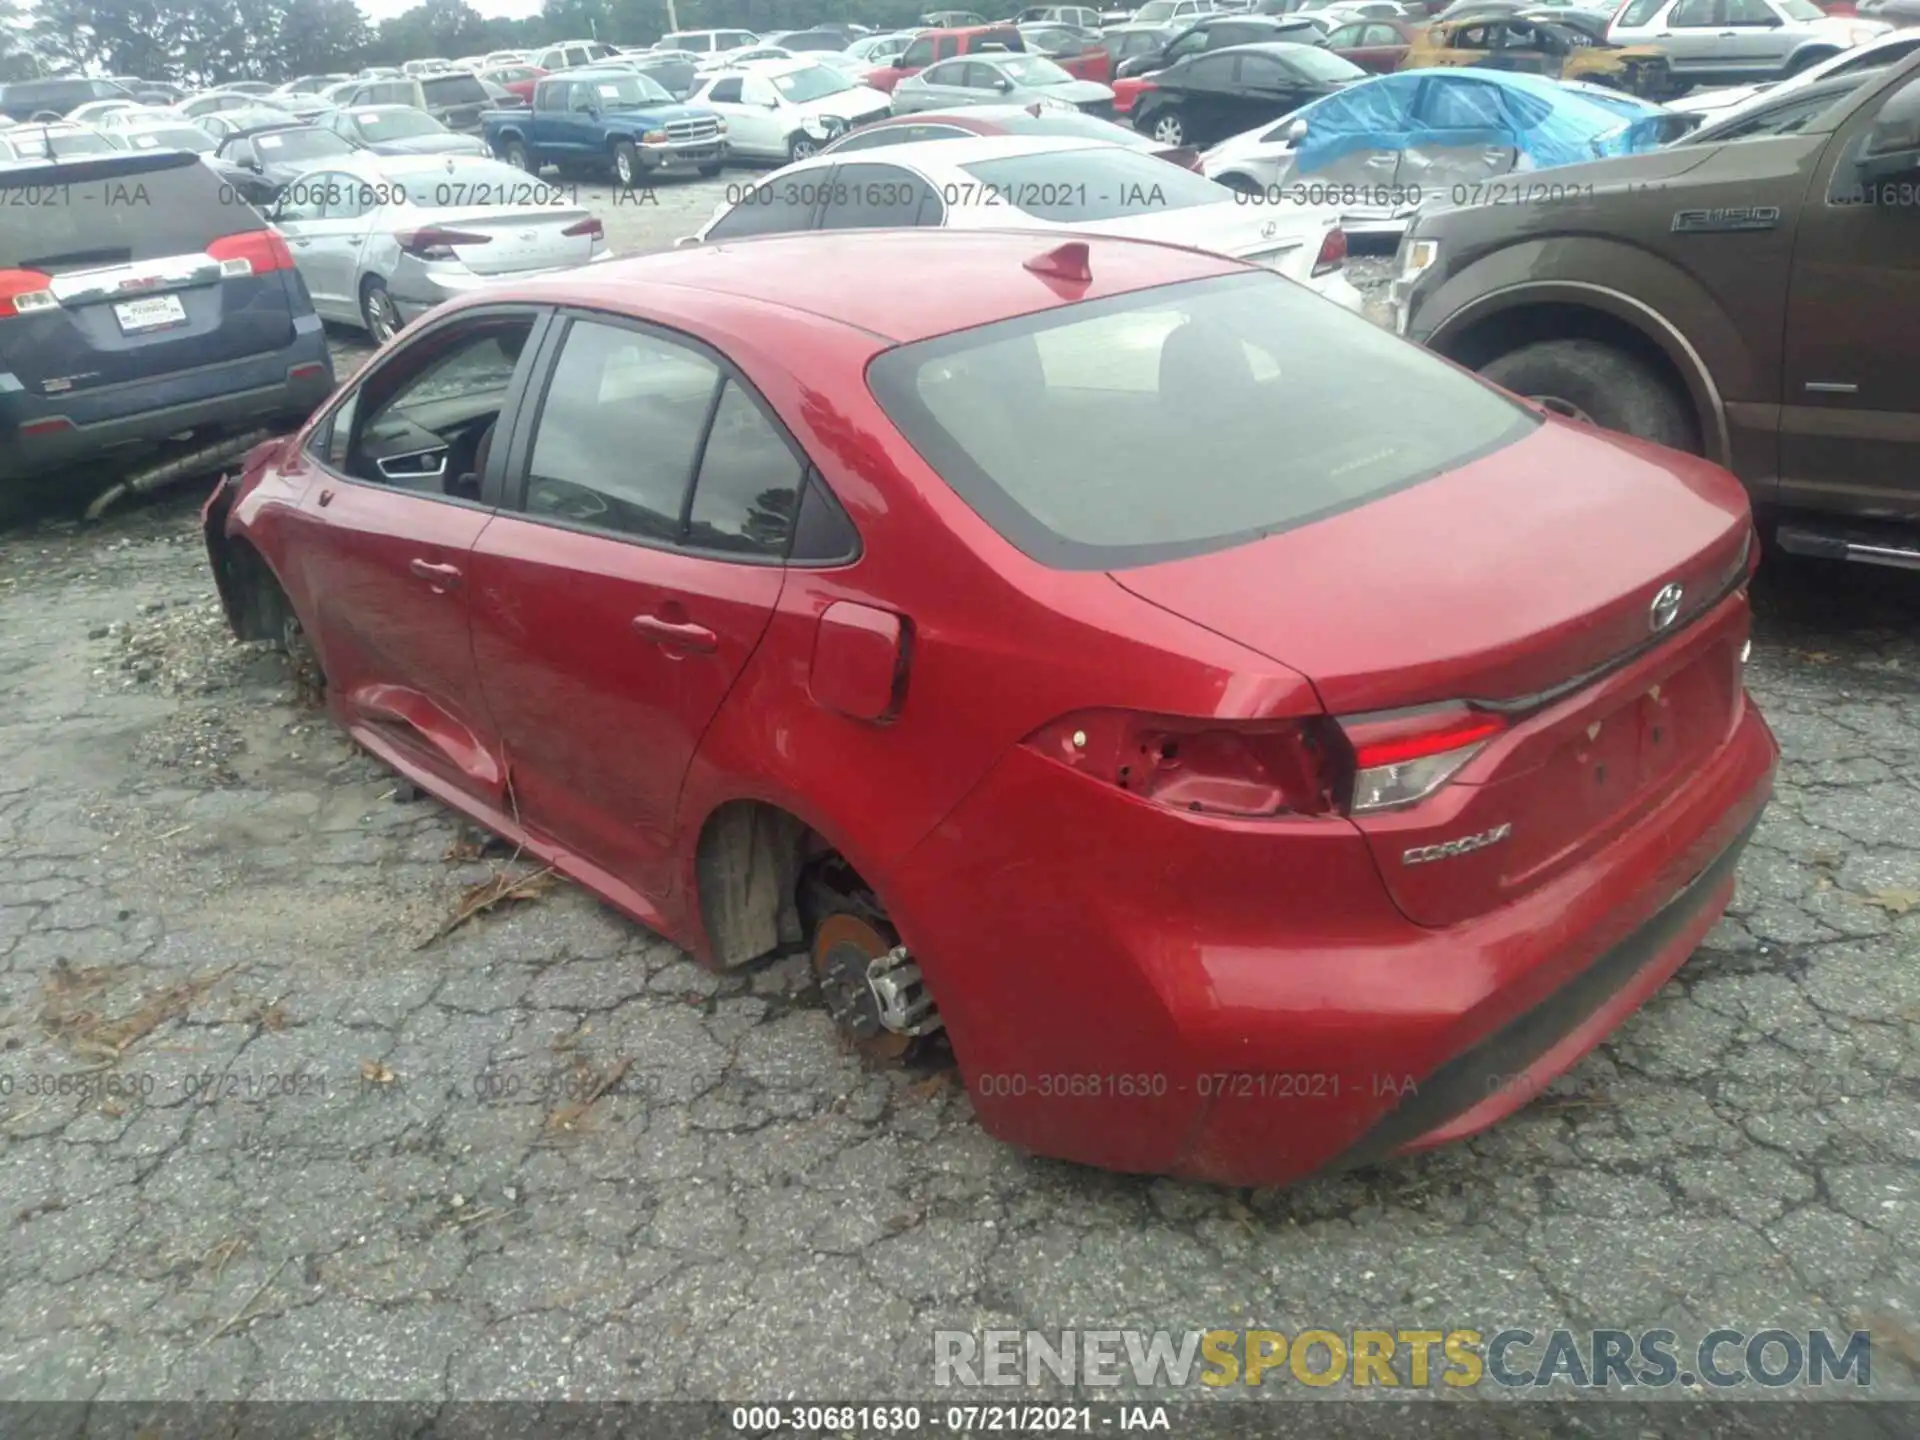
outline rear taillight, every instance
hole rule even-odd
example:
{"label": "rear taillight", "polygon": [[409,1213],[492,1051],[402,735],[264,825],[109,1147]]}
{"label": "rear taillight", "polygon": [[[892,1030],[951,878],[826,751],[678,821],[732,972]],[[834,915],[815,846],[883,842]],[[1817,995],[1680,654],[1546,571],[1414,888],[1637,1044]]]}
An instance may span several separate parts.
{"label": "rear taillight", "polygon": [[596,240],[604,239],[604,225],[598,217],[589,217],[564,228],[561,233],[567,237],[575,237],[586,236]]}
{"label": "rear taillight", "polygon": [[1353,777],[1349,812],[1356,815],[1400,808],[1416,803],[1440,788],[1509,725],[1503,717],[1459,703],[1392,713],[1346,717],[1339,723],[1352,752]]}
{"label": "rear taillight", "polygon": [[271,229],[224,236],[206,246],[206,253],[219,262],[222,274],[232,276],[267,273],[295,268],[292,254],[281,235]]}
{"label": "rear taillight", "polygon": [[0,269],[0,317],[31,314],[60,307],[60,302],[51,289],[51,277],[39,271],[20,269]]}
{"label": "rear taillight", "polygon": [[1180,811],[1244,818],[1326,814],[1334,810],[1340,746],[1323,718],[1234,721],[1149,715],[1119,710],[1080,712],[1048,725],[1028,738],[1027,747],[1105,784]]}
{"label": "rear taillight", "polygon": [[1328,232],[1324,238],[1311,272],[1314,278],[1341,268],[1348,254],[1347,236],[1343,229],[1336,227]]}
{"label": "rear taillight", "polygon": [[437,227],[427,227],[421,229],[397,233],[396,240],[405,252],[426,260],[443,260],[455,258],[454,247],[489,243],[492,236]]}

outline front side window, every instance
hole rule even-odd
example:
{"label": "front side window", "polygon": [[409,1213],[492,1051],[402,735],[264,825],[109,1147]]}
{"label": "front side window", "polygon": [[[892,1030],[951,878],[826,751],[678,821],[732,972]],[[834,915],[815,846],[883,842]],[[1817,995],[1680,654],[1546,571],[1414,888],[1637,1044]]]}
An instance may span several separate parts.
{"label": "front side window", "polygon": [[921,68],[931,63],[934,57],[932,41],[927,40],[916,40],[905,49],[899,62],[901,68]]}
{"label": "front side window", "polygon": [[1650,23],[1661,8],[1666,0],[1631,0],[1630,4],[1620,14],[1615,23],[1619,26],[1627,28],[1635,28],[1642,27]]}
{"label": "front side window", "polygon": [[[1244,543],[1385,496],[1522,438],[1542,422],[1504,395],[1276,275],[1235,275],[1171,285],[1059,308],[892,349],[869,367],[873,394],[920,455],[982,518],[1025,554],[1060,569],[1103,569],[1151,563]],[[1384,391],[1397,399],[1386,411],[1369,397]]]}
{"label": "front side window", "polygon": [[689,349],[638,331],[581,319],[570,326],[538,416],[523,507],[530,516],[561,520],[636,538],[669,543],[680,539],[685,500],[721,373],[713,363]]}
{"label": "front side window", "polygon": [[481,318],[419,339],[369,376],[344,400],[333,418],[326,459],[339,473],[366,483],[433,496],[478,499],[477,478],[471,472],[480,444],[503,408],[532,328],[531,316]]}

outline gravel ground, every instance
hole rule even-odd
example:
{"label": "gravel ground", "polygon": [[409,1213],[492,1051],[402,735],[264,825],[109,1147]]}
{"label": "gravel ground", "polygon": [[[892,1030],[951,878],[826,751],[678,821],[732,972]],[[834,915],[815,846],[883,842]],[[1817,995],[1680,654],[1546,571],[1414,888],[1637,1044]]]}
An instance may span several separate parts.
{"label": "gravel ground", "polygon": [[1915,1396],[1920,1304],[1920,784],[1920,581],[1896,574],[1791,566],[1763,574],[1752,685],[1787,752],[1778,796],[1744,861],[1733,911],[1681,973],[1553,1098],[1464,1145],[1278,1193],[1101,1175],[1020,1155],[985,1138],[951,1077],[870,1070],[841,1051],[798,962],[719,979],[570,887],[536,890],[435,939],[476,885],[519,871],[431,802],[405,800],[388,775],[299,700],[277,655],[226,638],[185,494],[83,528],[51,523],[0,540],[0,1122],[8,1243],[0,1255],[0,1398],[398,1399],[926,1396],[934,1329],[1211,1326],[1456,1328],[1873,1328],[1876,1394]]}

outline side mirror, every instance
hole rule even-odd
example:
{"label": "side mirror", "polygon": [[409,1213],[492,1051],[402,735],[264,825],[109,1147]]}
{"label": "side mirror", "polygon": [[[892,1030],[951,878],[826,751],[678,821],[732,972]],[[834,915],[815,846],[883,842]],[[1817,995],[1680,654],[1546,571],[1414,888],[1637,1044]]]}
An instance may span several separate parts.
{"label": "side mirror", "polygon": [[1005,77],[1001,77],[996,79],[992,87],[995,91],[1003,93],[1010,92],[1013,87],[1011,81]]}
{"label": "side mirror", "polygon": [[1298,119],[1291,123],[1286,132],[1286,137],[1289,148],[1297,148],[1304,140],[1308,132],[1308,122],[1303,119]]}
{"label": "side mirror", "polygon": [[1860,180],[1871,183],[1907,179],[1920,173],[1920,80],[1905,85],[1885,102],[1868,135],[1857,165]]}

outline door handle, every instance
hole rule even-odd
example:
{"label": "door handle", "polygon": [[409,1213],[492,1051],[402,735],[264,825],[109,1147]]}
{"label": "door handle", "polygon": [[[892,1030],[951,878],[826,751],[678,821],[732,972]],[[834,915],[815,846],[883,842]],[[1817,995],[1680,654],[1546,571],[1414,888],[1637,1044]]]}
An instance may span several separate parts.
{"label": "door handle", "polygon": [[412,575],[428,582],[437,593],[456,587],[462,578],[462,572],[458,567],[450,564],[436,564],[417,557],[409,561],[409,569]]}
{"label": "door handle", "polygon": [[288,237],[288,243],[297,248],[308,248],[312,243],[311,239],[295,237]]}
{"label": "door handle", "polygon": [[1366,163],[1373,168],[1392,168],[1400,162],[1398,154],[1387,155],[1370,157]]}
{"label": "door handle", "polygon": [[659,644],[699,653],[711,653],[717,649],[718,637],[713,631],[696,624],[670,621],[655,615],[640,615],[633,618],[632,627],[635,632]]}

